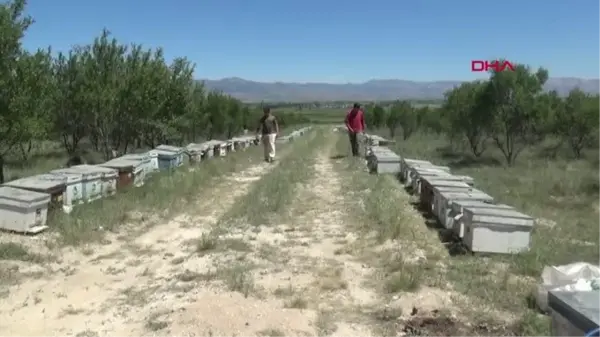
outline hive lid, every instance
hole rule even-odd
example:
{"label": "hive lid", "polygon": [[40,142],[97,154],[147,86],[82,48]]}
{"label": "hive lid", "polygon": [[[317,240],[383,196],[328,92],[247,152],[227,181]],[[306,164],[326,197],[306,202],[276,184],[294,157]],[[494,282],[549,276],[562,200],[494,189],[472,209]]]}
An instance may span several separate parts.
{"label": "hive lid", "polygon": [[420,160],[404,158],[403,161],[408,164],[428,164],[433,165],[430,161]]}
{"label": "hive lid", "polygon": [[472,206],[464,207],[464,211],[472,214],[478,216],[493,216],[511,218],[518,218],[530,220],[533,220],[533,218],[516,210],[513,208],[479,208]]}
{"label": "hive lid", "polygon": [[219,140],[210,140],[204,143],[205,144],[210,147],[212,147],[224,145],[227,144],[223,141]]}
{"label": "hive lid", "polygon": [[186,148],[189,151],[194,151],[199,152],[204,151],[209,147],[204,143],[191,143],[187,145]]}
{"label": "hive lid", "polygon": [[184,148],[170,145],[160,145],[156,147],[155,150],[160,150],[174,152],[182,152]]}
{"label": "hive lid", "polygon": [[56,175],[63,176],[67,178],[67,184],[73,183],[77,183],[88,178],[90,174],[89,172],[85,172],[81,170],[68,168],[63,168],[65,169],[59,169],[51,171],[50,170],[50,174]]}
{"label": "hive lid", "polygon": [[46,192],[58,189],[64,190],[67,182],[67,178],[63,176],[50,174],[46,173],[47,174],[33,175],[35,176],[26,177],[8,182],[3,185],[10,186],[20,188],[29,189],[29,190]]}
{"label": "hive lid", "polygon": [[99,165],[99,166],[117,169],[120,171],[129,171],[133,169],[133,167],[137,166],[142,162],[140,161],[127,160],[125,159],[117,158]]}
{"label": "hive lid", "polygon": [[451,201],[458,200],[463,200],[467,199],[476,200],[486,200],[493,201],[493,197],[489,195],[484,193],[465,191],[455,190],[457,191],[449,191],[439,192],[442,197]]}
{"label": "hive lid", "polygon": [[435,188],[436,187],[460,187],[471,188],[468,184],[463,181],[459,180],[447,180],[442,176],[425,176],[421,179],[426,182],[430,185]]}
{"label": "hive lid", "polygon": [[375,156],[379,159],[385,159],[387,158],[400,161],[400,157],[396,154],[392,152],[385,152],[383,153],[375,153]]}
{"label": "hive lid", "polygon": [[46,193],[38,192],[6,186],[0,186],[0,200],[6,200],[26,202],[36,202],[43,201],[50,202],[50,195]]}
{"label": "hive lid", "polygon": [[129,159],[139,160],[146,161],[150,159],[150,155],[147,153],[133,154],[126,154],[118,158]]}
{"label": "hive lid", "polygon": [[167,156],[171,157],[175,157],[179,156],[180,153],[179,152],[175,152],[166,150],[164,150],[155,149],[151,151],[158,157]]}
{"label": "hive lid", "polygon": [[600,308],[599,310],[600,295],[600,291],[563,291],[551,290],[548,294],[548,304],[551,309],[559,313],[570,321],[573,325],[587,333],[597,328],[600,323]]}
{"label": "hive lid", "polygon": [[115,173],[117,172],[113,169],[107,167],[103,167],[95,165],[81,164],[83,165],[78,165],[70,167],[73,169],[79,170],[87,172],[92,172],[108,174]]}

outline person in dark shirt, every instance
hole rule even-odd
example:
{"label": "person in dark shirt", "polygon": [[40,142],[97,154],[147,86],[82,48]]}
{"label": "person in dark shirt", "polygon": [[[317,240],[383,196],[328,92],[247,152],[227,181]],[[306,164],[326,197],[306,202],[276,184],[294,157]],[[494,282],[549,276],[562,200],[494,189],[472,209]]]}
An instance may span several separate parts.
{"label": "person in dark shirt", "polygon": [[347,128],[349,136],[352,152],[353,156],[359,156],[359,146],[357,138],[357,133],[364,133],[365,127],[364,116],[364,112],[358,103],[355,103],[352,109],[348,111],[345,120],[345,124]]}
{"label": "person in dark shirt", "polygon": [[277,120],[275,116],[271,114],[270,108],[267,107],[263,108],[264,115],[260,118],[256,132],[258,139],[259,133],[263,136],[261,140],[263,144],[265,161],[269,162],[273,162],[275,159],[276,150],[275,147],[275,143],[277,136],[279,132],[279,128]]}

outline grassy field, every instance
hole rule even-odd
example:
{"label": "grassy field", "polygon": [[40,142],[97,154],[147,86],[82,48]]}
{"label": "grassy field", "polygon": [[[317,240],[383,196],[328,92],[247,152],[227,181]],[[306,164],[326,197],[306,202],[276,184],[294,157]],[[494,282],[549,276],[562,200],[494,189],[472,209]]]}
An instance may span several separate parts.
{"label": "grassy field", "polygon": [[396,335],[549,335],[547,318],[528,307],[527,299],[544,265],[584,260],[598,263],[598,193],[597,157],[578,162],[539,159],[536,151],[524,153],[519,165],[507,170],[494,164],[495,152],[478,163],[447,147],[446,141],[418,135],[396,145],[398,154],[451,165],[454,171],[472,175],[480,188],[502,201],[538,218],[532,251],[519,257],[452,255],[435,230],[413,205],[413,199],[393,176],[368,174],[363,159],[349,157],[348,137],[323,126],[278,148],[276,163],[263,163],[259,147],[234,154],[153,178],[144,187],[131,189],[112,198],[78,208],[70,215],[59,214],[51,219],[52,230],[33,237],[0,233],[0,315],[12,319],[2,323],[2,331],[16,335],[66,334],[80,336],[123,335],[245,335],[250,336],[319,335],[391,336]]}
{"label": "grassy field", "polygon": [[346,111],[345,109],[333,109],[327,108],[309,109],[305,109],[301,110],[289,108],[283,109],[278,109],[278,111],[289,112],[300,114],[309,118],[311,124],[340,124],[344,122],[345,115]]}

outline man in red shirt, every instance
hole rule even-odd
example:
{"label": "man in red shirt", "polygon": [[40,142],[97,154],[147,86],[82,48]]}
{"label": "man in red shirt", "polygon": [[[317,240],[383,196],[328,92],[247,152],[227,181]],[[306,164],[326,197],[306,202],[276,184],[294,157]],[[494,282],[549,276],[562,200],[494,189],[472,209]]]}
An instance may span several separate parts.
{"label": "man in red shirt", "polygon": [[345,124],[347,128],[349,135],[352,151],[353,156],[359,156],[359,145],[357,139],[357,133],[364,133],[365,127],[364,116],[364,112],[358,103],[355,103],[352,109],[348,111],[345,120]]}

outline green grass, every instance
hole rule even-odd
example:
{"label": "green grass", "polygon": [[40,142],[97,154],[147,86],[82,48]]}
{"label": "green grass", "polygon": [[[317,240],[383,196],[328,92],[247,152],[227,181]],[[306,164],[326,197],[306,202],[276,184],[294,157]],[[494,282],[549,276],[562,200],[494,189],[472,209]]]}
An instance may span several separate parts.
{"label": "green grass", "polygon": [[60,211],[54,212],[49,218],[49,226],[60,233],[62,243],[73,245],[101,239],[105,231],[116,231],[119,226],[129,223],[163,219],[182,211],[192,203],[200,198],[211,198],[210,191],[211,187],[218,182],[218,178],[224,175],[241,170],[258,162],[262,159],[260,147],[251,147],[248,151],[232,153],[223,158],[215,158],[199,163],[195,170],[189,171],[190,166],[183,166],[172,172],[160,172],[149,178],[143,187],[132,187],[118,193],[114,196],[76,207],[69,215]]}
{"label": "green grass", "polygon": [[248,224],[257,225],[271,224],[275,215],[284,215],[285,210],[291,205],[296,194],[296,187],[311,178],[313,174],[314,151],[316,147],[323,144],[323,130],[317,130],[293,141],[288,148],[289,155],[285,154],[285,160],[279,157],[277,167],[260,180],[255,183],[250,191],[232,208],[220,219],[223,224],[233,221],[241,221]]}
{"label": "green grass", "polygon": [[599,190],[598,163],[598,151],[593,149],[586,153],[586,159],[573,160],[567,150],[559,151],[557,158],[550,159],[545,155],[553,145],[551,142],[524,150],[514,167],[504,167],[501,153],[491,145],[481,158],[476,159],[464,151],[453,150],[444,138],[431,135],[418,134],[405,141],[398,140],[394,149],[399,154],[408,158],[425,159],[437,164],[450,166],[453,173],[472,176],[478,188],[493,196],[498,202],[508,204],[527,214],[540,219],[532,239],[532,251],[511,261],[520,273],[538,277],[544,265],[569,263],[573,261],[585,261],[597,264],[599,260],[599,251],[598,238],[600,234],[598,223]]}
{"label": "green grass", "polygon": [[[468,255],[451,256],[440,239],[436,230],[428,228],[426,221],[412,206],[411,199],[393,175],[370,175],[365,172],[363,160],[343,160],[337,163],[337,167],[351,177],[345,188],[362,207],[354,207],[357,216],[363,219],[362,231],[376,234],[372,237],[378,242],[398,241],[399,252],[374,253],[370,256],[385,272],[381,277],[380,289],[384,292],[415,291],[424,286],[460,293],[463,299],[454,301],[463,316],[469,317],[472,324],[495,321],[505,313],[515,318],[506,322],[507,328],[521,335],[549,335],[549,319],[530,308],[530,297],[544,266],[582,261],[598,264],[598,182],[597,155],[590,154],[586,160],[572,161],[565,155],[554,160],[540,158],[541,148],[534,148],[524,152],[514,167],[507,168],[497,163],[502,158],[492,149],[479,161],[475,161],[462,151],[450,151],[445,139],[422,135],[416,135],[406,141],[396,139],[397,144],[391,147],[399,154],[408,158],[429,160],[437,164],[451,166],[453,173],[471,175],[475,180],[476,186],[495,197],[497,201],[514,206],[526,214],[546,219],[541,223],[555,223],[554,227],[537,224],[532,237],[531,252],[513,256],[497,255],[483,257]],[[347,138],[339,136],[337,148],[340,154],[346,154],[350,151]]]}
{"label": "green grass", "polygon": [[288,108],[284,109],[279,109],[286,112],[292,112],[297,114],[301,114],[309,119],[311,124],[339,124],[344,122],[345,115],[346,111],[345,109],[321,108],[309,109],[305,109],[299,110],[295,108]]}

